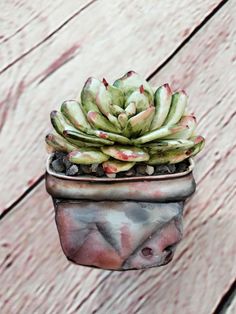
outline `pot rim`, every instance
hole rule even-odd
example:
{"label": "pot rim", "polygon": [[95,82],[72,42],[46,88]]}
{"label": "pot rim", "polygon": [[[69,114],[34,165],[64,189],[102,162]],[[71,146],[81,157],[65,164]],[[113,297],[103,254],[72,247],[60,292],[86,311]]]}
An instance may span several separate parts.
{"label": "pot rim", "polygon": [[46,172],[51,175],[58,178],[68,180],[78,181],[91,182],[115,182],[130,181],[151,180],[159,180],[177,178],[185,176],[193,171],[195,164],[192,158],[188,158],[189,164],[189,166],[187,170],[183,172],[171,174],[162,175],[148,176],[128,177],[120,178],[112,178],[106,177],[108,178],[88,177],[79,177],[69,176],[61,174],[56,173],[52,170],[50,168],[50,163],[53,157],[54,153],[51,153],[47,159],[46,166]]}

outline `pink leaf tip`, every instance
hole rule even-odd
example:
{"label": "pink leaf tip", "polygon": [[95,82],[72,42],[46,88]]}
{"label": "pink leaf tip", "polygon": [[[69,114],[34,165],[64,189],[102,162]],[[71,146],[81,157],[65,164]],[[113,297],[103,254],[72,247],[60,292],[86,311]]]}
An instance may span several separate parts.
{"label": "pink leaf tip", "polygon": [[144,87],[145,86],[141,85],[139,91],[140,89],[140,93],[143,94],[144,92]]}
{"label": "pink leaf tip", "polygon": [[169,94],[172,94],[172,91],[168,83],[166,83],[162,86],[164,86]]}
{"label": "pink leaf tip", "polygon": [[106,87],[106,89],[109,84],[104,77],[102,81],[104,85]]}
{"label": "pink leaf tip", "polygon": [[132,71],[128,71],[127,73],[127,77],[129,77],[133,75],[134,73],[135,75],[135,72],[131,70]]}

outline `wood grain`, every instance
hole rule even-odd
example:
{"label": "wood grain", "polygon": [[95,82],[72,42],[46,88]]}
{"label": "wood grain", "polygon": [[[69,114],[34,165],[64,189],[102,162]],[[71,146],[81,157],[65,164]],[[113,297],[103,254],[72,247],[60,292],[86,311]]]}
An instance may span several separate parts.
{"label": "wood grain", "polygon": [[91,5],[98,0],[78,0],[67,2],[61,0],[51,1],[42,0],[30,1],[9,1],[3,0],[0,4],[0,10],[5,13],[1,15],[1,34],[0,39],[2,54],[0,70],[0,74],[8,69],[31,52],[36,49],[57,32],[74,19],[77,18],[80,13],[90,5]]}
{"label": "wood grain", "polygon": [[[132,68],[141,74],[146,76],[152,73],[182,42],[220,2],[220,0],[210,0],[206,2],[202,0],[195,1],[189,5],[189,0],[177,1],[157,1],[133,0],[128,2],[123,0],[115,1],[101,0],[94,3],[52,36],[46,37],[55,27],[49,31],[39,27],[43,34],[37,37],[34,33],[27,38],[26,50],[35,45],[35,35],[38,42],[43,40],[41,45],[24,56],[0,75],[0,106],[1,110],[0,119],[1,130],[0,137],[1,148],[0,152],[1,162],[5,166],[0,168],[0,177],[9,179],[1,182],[0,187],[1,195],[0,204],[1,212],[7,208],[27,190],[44,171],[45,156],[44,137],[49,126],[49,112],[58,107],[63,100],[74,97],[81,88],[83,83],[88,76],[93,75],[101,78],[105,75],[110,81]],[[5,64],[10,64],[16,55],[17,48],[3,48],[2,53]],[[59,19],[57,11],[53,13],[52,22],[53,26]],[[73,4],[67,16],[71,15],[74,9]],[[50,5],[47,12],[54,9]],[[6,36],[11,36],[12,30]],[[17,40],[16,45],[21,45]]]}
{"label": "wood grain", "polygon": [[67,262],[61,251],[53,218],[52,204],[44,189],[43,182],[35,190],[1,221],[1,235],[0,272],[3,285],[0,286],[0,295],[3,313],[145,313],[162,313],[205,314],[212,313],[221,299],[223,293],[228,290],[236,276],[236,214],[234,210],[236,189],[235,176],[236,172],[235,161],[236,144],[234,130],[236,125],[235,104],[236,94],[234,82],[236,78],[235,63],[235,4],[232,0],[220,10],[214,18],[206,24],[160,73],[152,80],[153,84],[158,84],[169,80],[175,88],[184,86],[190,95],[190,111],[194,110],[200,120],[199,131],[206,136],[207,144],[205,151],[196,160],[197,166],[195,172],[198,186],[195,195],[186,203],[185,218],[185,237],[172,263],[162,268],[144,271],[118,272],[109,272],[75,266]]}

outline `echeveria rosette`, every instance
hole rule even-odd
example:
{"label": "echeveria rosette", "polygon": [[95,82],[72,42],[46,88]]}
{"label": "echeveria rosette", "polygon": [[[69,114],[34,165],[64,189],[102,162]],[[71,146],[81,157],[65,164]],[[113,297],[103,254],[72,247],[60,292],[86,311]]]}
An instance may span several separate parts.
{"label": "echeveria rosette", "polygon": [[51,116],[51,122],[56,132],[46,135],[46,143],[56,151],[66,152],[70,161],[77,164],[102,164],[104,171],[108,174],[113,174],[122,171],[128,171],[137,163],[144,163],[148,165],[155,165],[173,163],[178,163],[200,152],[204,145],[204,137],[195,135],[196,123],[196,117],[186,114],[187,96],[183,90],[172,93],[168,84],[162,85],[154,92],[149,83],[132,70],[110,85],[105,79],[101,81],[92,77],[87,80],[81,92],[80,99],[65,101],[62,105],[60,111],[52,111]]}

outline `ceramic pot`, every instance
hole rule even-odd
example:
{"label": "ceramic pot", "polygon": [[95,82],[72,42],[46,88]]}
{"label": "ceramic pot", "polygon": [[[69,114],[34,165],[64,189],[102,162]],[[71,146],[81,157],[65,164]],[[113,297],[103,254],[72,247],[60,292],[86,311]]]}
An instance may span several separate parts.
{"label": "ceramic pot", "polygon": [[55,209],[55,217],[62,248],[68,259],[77,264],[112,270],[123,270],[142,269],[164,265],[172,260],[177,245],[182,238],[183,232],[182,223],[184,202],[187,197],[194,193],[196,185],[192,174],[193,162],[190,158],[188,171],[176,174],[153,176],[122,178],[71,177],[54,173],[50,166],[51,155],[47,162],[46,181],[46,187],[48,192],[52,197]]}

